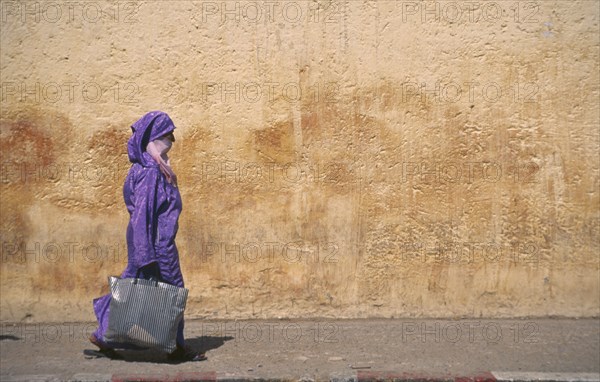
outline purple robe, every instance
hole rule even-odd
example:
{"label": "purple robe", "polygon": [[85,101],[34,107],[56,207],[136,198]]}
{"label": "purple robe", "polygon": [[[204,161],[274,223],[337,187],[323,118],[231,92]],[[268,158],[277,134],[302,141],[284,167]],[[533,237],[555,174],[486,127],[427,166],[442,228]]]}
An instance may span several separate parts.
{"label": "purple robe", "polygon": [[[145,150],[147,143],[174,131],[175,127],[168,115],[158,110],[146,114],[131,126],[133,133],[128,142],[128,155],[132,165],[125,180],[123,190],[124,200],[130,216],[126,234],[128,253],[128,265],[120,277],[125,278],[138,277],[148,279],[152,274],[149,269],[158,269],[161,281],[184,288],[184,285],[175,238],[178,230],[178,219],[182,209],[181,197],[178,189],[168,182],[155,161]],[[107,343],[104,337],[108,324],[109,315],[110,293],[93,300],[93,306],[99,325],[94,334],[100,343],[110,347],[121,348],[136,348],[125,344]],[[182,319],[177,332],[177,345],[184,346],[183,332],[184,324]]]}

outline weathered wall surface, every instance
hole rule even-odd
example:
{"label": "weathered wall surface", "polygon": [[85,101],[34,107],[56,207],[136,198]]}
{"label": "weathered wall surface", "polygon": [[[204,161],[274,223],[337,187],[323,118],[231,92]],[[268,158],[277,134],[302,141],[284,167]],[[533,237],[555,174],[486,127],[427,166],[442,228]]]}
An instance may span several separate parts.
{"label": "weathered wall surface", "polygon": [[2,243],[0,319],[4,321],[93,320],[91,299],[107,291],[107,275],[120,274],[126,263],[125,232],[128,219],[121,190],[129,165],[125,151],[131,123],[151,109],[168,111],[178,127],[171,158],[179,179],[184,206],[177,238],[186,285],[190,288],[189,317],[365,317],[434,316],[438,317],[589,316],[599,315],[599,5],[597,1],[468,2],[352,1],[194,2],[1,2],[1,139],[2,165],[0,239]]}

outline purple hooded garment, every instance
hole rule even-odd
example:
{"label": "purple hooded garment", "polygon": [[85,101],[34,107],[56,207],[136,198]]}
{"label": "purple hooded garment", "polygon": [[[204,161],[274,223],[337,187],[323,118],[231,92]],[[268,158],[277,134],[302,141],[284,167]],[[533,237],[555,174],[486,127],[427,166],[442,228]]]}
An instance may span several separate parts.
{"label": "purple hooded garment", "polygon": [[[125,180],[123,191],[125,203],[130,215],[126,236],[128,251],[128,265],[120,277],[125,278],[137,277],[148,278],[155,273],[158,266],[161,281],[184,288],[183,278],[180,268],[178,250],[175,243],[175,239],[178,229],[178,219],[183,206],[178,189],[167,181],[156,162],[146,151],[146,144],[175,130],[175,126],[169,116],[162,111],[154,111],[146,114],[131,126],[133,133],[128,142],[128,155],[132,165]],[[98,341],[105,346],[123,348],[136,348],[125,344],[107,343],[104,337],[108,324],[109,315],[110,293],[93,300],[93,306],[99,325],[94,334]],[[184,346],[183,329],[183,318],[178,328],[177,341],[178,346]]]}

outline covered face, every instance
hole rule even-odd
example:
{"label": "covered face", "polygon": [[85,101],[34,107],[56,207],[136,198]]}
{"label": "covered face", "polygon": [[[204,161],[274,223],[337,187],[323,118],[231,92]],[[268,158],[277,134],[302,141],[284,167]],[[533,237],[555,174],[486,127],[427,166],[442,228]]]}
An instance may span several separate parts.
{"label": "covered face", "polygon": [[133,133],[132,137],[128,140],[128,154],[129,158],[132,163],[138,163],[145,167],[153,167],[158,166],[167,181],[177,187],[177,178],[170,166],[169,160],[166,154],[170,150],[172,143],[175,139],[173,133],[175,127],[171,119],[166,113],[159,111],[154,111],[146,114],[131,126]]}
{"label": "covered face", "polygon": [[169,116],[165,113],[161,111],[153,111],[146,114],[132,125],[131,128],[133,133],[128,142],[128,154],[129,160],[133,163],[138,163],[145,167],[157,166],[157,164],[150,154],[146,152],[148,143],[154,141],[155,145],[161,152],[165,149],[164,154],[169,150],[172,144],[171,140],[167,136],[175,131],[175,125]]}
{"label": "covered face", "polygon": [[170,138],[166,136],[165,136],[152,141],[155,147],[161,155],[166,155],[169,150],[170,150],[172,146],[172,142]]}

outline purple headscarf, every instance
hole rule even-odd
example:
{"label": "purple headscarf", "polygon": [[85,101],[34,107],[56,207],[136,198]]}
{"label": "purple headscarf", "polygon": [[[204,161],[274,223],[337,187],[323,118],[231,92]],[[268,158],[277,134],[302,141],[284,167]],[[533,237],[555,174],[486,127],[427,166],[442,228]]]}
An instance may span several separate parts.
{"label": "purple headscarf", "polygon": [[146,151],[146,147],[148,143],[165,135],[174,131],[176,127],[170,117],[165,113],[161,111],[153,111],[146,114],[132,125],[131,128],[133,133],[128,142],[128,152],[129,160],[133,163],[139,163],[145,167],[155,166],[155,161],[149,161],[152,157],[143,155]]}
{"label": "purple headscarf", "polygon": [[160,152],[151,144],[149,148],[150,143],[174,131],[176,127],[170,117],[165,113],[161,111],[151,111],[134,123],[131,127],[133,133],[128,142],[128,156],[131,163],[138,163],[144,167],[153,167],[158,166],[169,182],[176,186],[176,177],[171,168],[167,156],[162,157]]}

